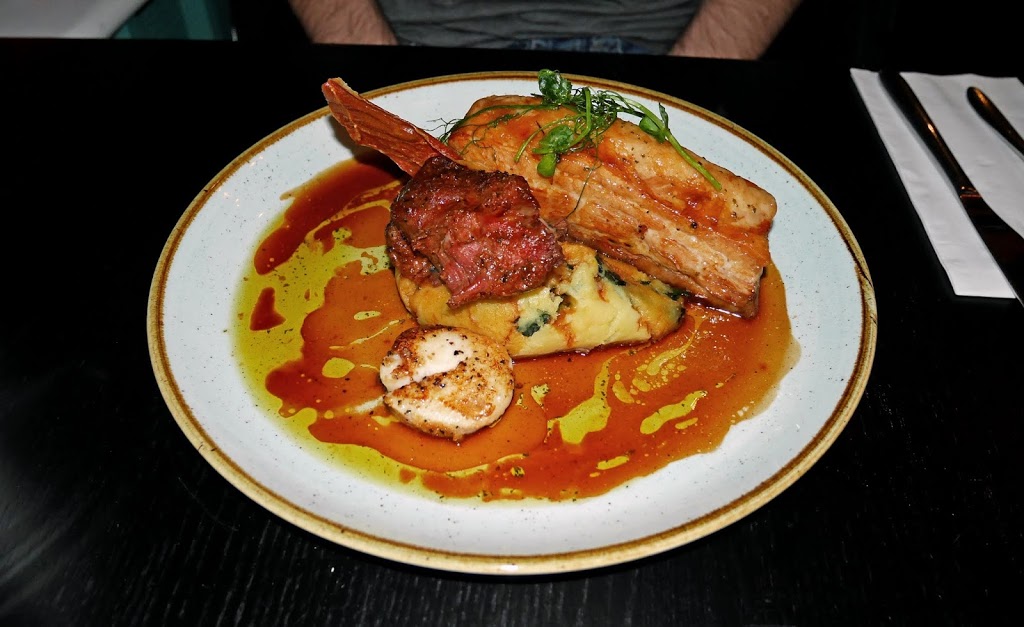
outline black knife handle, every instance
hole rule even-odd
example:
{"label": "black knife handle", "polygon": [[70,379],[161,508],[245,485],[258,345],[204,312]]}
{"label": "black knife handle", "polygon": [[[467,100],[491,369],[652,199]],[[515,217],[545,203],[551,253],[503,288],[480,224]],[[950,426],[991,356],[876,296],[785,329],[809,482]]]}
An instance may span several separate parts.
{"label": "black knife handle", "polygon": [[967,99],[972,106],[986,122],[996,130],[1024,157],[1024,140],[1018,133],[992,101],[978,87],[968,87],[967,92]]}
{"label": "black knife handle", "polygon": [[956,159],[918,98],[909,85],[897,71],[882,71],[879,75],[882,83],[912,126],[935,156],[957,189],[958,195],[967,192],[976,192],[976,189]]}

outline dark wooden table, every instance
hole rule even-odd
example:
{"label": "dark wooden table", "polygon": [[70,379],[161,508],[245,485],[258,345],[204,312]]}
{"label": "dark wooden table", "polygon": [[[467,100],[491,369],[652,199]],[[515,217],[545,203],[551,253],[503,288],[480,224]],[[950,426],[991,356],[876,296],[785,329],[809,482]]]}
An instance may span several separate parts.
{"label": "dark wooden table", "polygon": [[[1015,625],[1024,573],[1024,404],[1024,309],[1014,301],[959,298],[953,295],[845,67],[618,56],[392,48],[319,47],[221,42],[0,41],[2,68],[3,223],[0,239],[0,625],[887,625]],[[508,69],[533,71],[545,67],[628,82],[679,96],[726,117],[773,145],[807,172],[836,204],[861,244],[875,283],[879,314],[877,355],[865,394],[849,424],[830,450],[796,484],[746,518],[691,544],[632,563],[567,575],[499,578],[432,571],[377,559],[320,539],[280,519],[233,488],[191,446],[165,406],[151,369],[146,338],[146,310],[150,281],[165,240],[188,203],[224,165],[266,134],[324,104],[319,85],[327,77],[342,76],[358,91],[437,74]]]}

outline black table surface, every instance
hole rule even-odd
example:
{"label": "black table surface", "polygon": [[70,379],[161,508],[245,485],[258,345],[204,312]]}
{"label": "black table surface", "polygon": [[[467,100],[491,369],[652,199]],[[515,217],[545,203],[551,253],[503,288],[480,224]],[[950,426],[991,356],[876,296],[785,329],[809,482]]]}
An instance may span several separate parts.
{"label": "black table surface", "polygon": [[[1,40],[4,205],[0,252],[0,625],[686,625],[1014,624],[1024,577],[1023,308],[1013,300],[961,298],[953,294],[845,66],[585,54],[196,42]],[[188,204],[225,164],[269,133],[324,104],[319,84],[340,75],[359,91],[435,75],[490,70],[537,70],[545,67],[636,84],[680,97],[726,117],[772,145],[803,169],[837,206],[859,242],[873,277],[879,312],[877,354],[862,401],[838,440],[797,483],[752,514],[697,541],[639,561],[570,574],[499,577],[436,571],[375,558],[324,540],[270,513],[229,484],[189,443],[163,401],[150,364],[145,323],[150,283],[165,240]]]}

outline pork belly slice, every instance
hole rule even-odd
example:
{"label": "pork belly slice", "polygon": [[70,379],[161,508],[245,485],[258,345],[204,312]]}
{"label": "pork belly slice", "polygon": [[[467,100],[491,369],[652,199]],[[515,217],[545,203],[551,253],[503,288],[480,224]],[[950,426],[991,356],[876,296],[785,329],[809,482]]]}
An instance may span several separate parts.
{"label": "pork belly slice", "polygon": [[553,269],[565,261],[554,232],[541,218],[538,204],[522,176],[496,171],[477,171],[462,166],[443,156],[436,156],[428,159],[404,187],[392,205],[390,222],[386,231],[388,248],[392,263],[402,274],[420,282],[433,282],[432,273],[451,291],[449,306],[456,307],[481,299],[514,295],[541,285]]}
{"label": "pork belly slice", "polygon": [[533,142],[517,161],[516,156],[526,140],[546,125],[573,113],[566,109],[512,109],[541,101],[536,97],[494,96],[476,101],[468,113],[466,122],[449,136],[448,145],[458,151],[464,163],[479,169],[504,171],[524,176],[539,204],[543,220],[566,231],[569,237],[628,263],[714,307],[746,317],[757,315],[760,280],[770,259],[768,233],[777,210],[775,198],[759,186],[690,152],[723,185],[720,191],[680,157],[668,143],[660,143],[633,123],[619,119],[601,137],[596,146],[563,155],[553,177],[541,177],[536,170],[539,155],[532,154]]}

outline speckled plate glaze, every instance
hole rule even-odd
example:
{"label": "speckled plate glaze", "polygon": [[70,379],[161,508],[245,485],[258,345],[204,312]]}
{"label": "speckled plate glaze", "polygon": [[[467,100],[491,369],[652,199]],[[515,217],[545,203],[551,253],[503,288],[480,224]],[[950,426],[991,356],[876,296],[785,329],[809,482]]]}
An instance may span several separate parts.
{"label": "speckled plate glaze", "polygon": [[[793,331],[802,355],[766,411],[733,427],[717,449],[679,461],[601,496],[572,502],[491,502],[430,498],[395,491],[328,463],[296,442],[251,395],[235,357],[230,330],[241,276],[251,262],[256,243],[287,207],[281,196],[354,152],[352,144],[325,108],[300,118],[262,140],[226,166],[192,202],[170,236],[155,271],[148,309],[148,334],[152,363],[162,394],[181,429],[206,460],[239,490],[277,515],[321,537],[356,550],[400,562],[443,570],[489,574],[527,574],[578,571],[630,561],[690,543],[753,513],[807,472],[841,433],[862,395],[875,353],[876,307],[869,272],[858,245],[836,208],[796,165],[752,134],[713,113],[664,94],[601,79],[568,75],[574,84],[616,90],[656,109],[663,102],[682,144],[774,193],[780,209],[770,237],[774,259],[785,281]],[[537,92],[536,75],[516,72],[444,76],[385,88],[366,94],[378,104],[431,132],[444,120],[459,119],[475,99],[489,94]]]}

